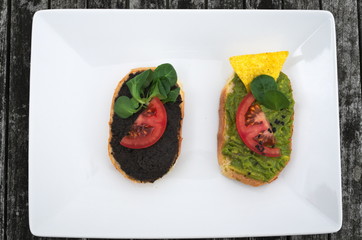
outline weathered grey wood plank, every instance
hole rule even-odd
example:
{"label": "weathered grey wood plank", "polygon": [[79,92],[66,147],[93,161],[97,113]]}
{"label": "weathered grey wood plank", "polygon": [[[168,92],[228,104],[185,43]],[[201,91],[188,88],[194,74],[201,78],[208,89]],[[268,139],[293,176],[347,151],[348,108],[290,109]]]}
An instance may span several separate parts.
{"label": "weathered grey wood plank", "polygon": [[173,9],[202,9],[206,8],[204,0],[169,0],[170,2],[170,8]]}
{"label": "weathered grey wood plank", "polygon": [[244,7],[243,0],[209,0],[208,3],[207,8],[210,9],[243,9]]}
{"label": "weathered grey wood plank", "polygon": [[[362,33],[361,35],[362,27],[362,3],[361,1],[357,1],[358,13],[358,24],[359,30],[358,28],[359,34],[359,45],[360,63],[360,71],[362,71]],[[360,77],[361,87],[362,88],[362,77]],[[362,198],[360,201],[362,202]],[[362,89],[360,90],[362,91]]]}
{"label": "weathered grey wood plank", "polygon": [[6,197],[6,161],[7,153],[6,155],[7,131],[7,113],[8,93],[7,89],[8,85],[7,73],[8,61],[8,46],[7,42],[8,34],[8,8],[7,1],[0,1],[0,239],[5,239],[5,234],[6,220],[5,215]]}
{"label": "weathered grey wood plank", "polygon": [[288,237],[288,240],[326,240],[330,239],[330,234],[321,234],[319,235],[297,235]]}
{"label": "weathered grey wood plank", "polygon": [[246,0],[246,8],[249,9],[281,9],[282,7],[282,0]]}
{"label": "weathered grey wood plank", "polygon": [[87,0],[51,0],[49,3],[49,8],[53,9],[57,9],[74,8],[86,8],[87,2]]}
{"label": "weathered grey wood plank", "polygon": [[120,9],[129,8],[129,0],[116,0],[104,1],[92,0],[88,0],[88,4],[87,8],[96,8],[111,9],[115,8],[116,9]]}
{"label": "weathered grey wood plank", "polygon": [[343,214],[343,225],[341,230],[336,234],[331,234],[331,239],[362,239],[362,186],[361,182],[362,178],[362,150],[361,146],[362,140],[362,110],[361,101],[360,62],[359,35],[358,16],[357,0],[336,1],[334,0],[322,0],[322,8],[332,12],[336,21],[337,43],[338,65],[339,97],[340,114],[341,146],[342,174]]}
{"label": "weathered grey wood plank", "polygon": [[32,17],[36,10],[44,9],[48,7],[48,1],[23,1],[12,1],[11,8],[11,44],[10,48],[9,91],[9,112],[8,135],[8,156],[7,179],[7,203],[6,208],[7,223],[6,230],[7,238],[16,240],[21,239],[34,239],[29,230],[28,219],[28,123],[29,87],[30,46]]}
{"label": "weathered grey wood plank", "polygon": [[274,236],[272,237],[250,237],[249,240],[287,240],[287,236]]}
{"label": "weathered grey wood plank", "polygon": [[129,5],[131,9],[163,9],[168,8],[167,3],[168,5],[168,1],[166,0],[130,0],[130,1]]}
{"label": "weathered grey wood plank", "polygon": [[283,3],[283,9],[292,9],[309,10],[318,10],[321,8],[319,0],[284,0]]}

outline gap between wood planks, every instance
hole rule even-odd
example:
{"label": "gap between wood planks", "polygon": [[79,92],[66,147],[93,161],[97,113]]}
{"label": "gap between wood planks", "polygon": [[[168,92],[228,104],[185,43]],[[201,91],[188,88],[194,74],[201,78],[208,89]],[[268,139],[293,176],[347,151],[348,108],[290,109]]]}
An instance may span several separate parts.
{"label": "gap between wood planks", "polygon": [[[360,70],[362,73],[362,50],[361,50],[362,45],[361,41],[362,43],[361,34],[361,22],[360,13],[361,15],[360,9],[360,5],[361,5],[360,1],[357,1],[357,9],[358,31],[359,46],[360,56],[359,54],[360,60]],[[362,86],[362,80],[360,76],[360,80],[361,86]],[[362,87],[361,88],[361,96],[362,94]]]}
{"label": "gap between wood planks", "polygon": [[6,35],[7,33],[6,40],[6,54],[5,87],[5,119],[4,144],[5,146],[4,155],[4,203],[3,201],[4,218],[3,226],[4,239],[7,239],[7,207],[8,185],[8,154],[9,150],[8,150],[9,122],[9,95],[10,89],[9,85],[10,81],[10,60],[11,38],[11,0],[7,0],[6,13],[7,26]]}

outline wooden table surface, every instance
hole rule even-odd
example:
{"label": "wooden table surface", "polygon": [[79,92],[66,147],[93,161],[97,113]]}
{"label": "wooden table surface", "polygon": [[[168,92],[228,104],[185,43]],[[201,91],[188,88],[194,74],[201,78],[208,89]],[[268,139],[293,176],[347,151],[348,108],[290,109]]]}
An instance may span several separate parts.
{"label": "wooden table surface", "polygon": [[[319,9],[330,11],[335,16],[337,37],[339,98],[341,149],[343,209],[343,225],[340,231],[332,234],[301,236],[276,236],[269,239],[289,239],[293,240],[302,239],[362,239],[362,160],[361,81],[360,77],[361,67],[361,33],[362,3],[358,0],[150,0],[111,0],[107,1],[85,0],[36,0],[32,1],[18,0],[0,0],[0,169],[0,239],[12,239],[16,240],[39,239],[30,233],[28,222],[28,127],[29,105],[29,78],[32,17],[35,12],[42,9],[77,8],[126,8],[197,9]],[[322,124],[327,119],[315,119],[316,124]]]}

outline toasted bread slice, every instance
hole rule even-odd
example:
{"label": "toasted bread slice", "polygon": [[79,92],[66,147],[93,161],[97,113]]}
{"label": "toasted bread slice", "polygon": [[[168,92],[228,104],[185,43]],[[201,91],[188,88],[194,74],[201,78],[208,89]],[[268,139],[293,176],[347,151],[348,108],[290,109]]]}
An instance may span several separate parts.
{"label": "toasted bread slice", "polygon": [[222,91],[220,96],[219,113],[219,126],[217,138],[217,145],[218,163],[220,167],[222,174],[229,178],[234,179],[248,185],[254,186],[258,186],[266,184],[276,180],[281,171],[273,178],[267,182],[262,181],[253,179],[246,176],[237,172],[230,168],[230,159],[222,154],[222,149],[228,137],[227,132],[226,112],[225,108],[225,104],[227,97],[233,90],[233,85],[232,81],[234,73],[228,80]]}
{"label": "toasted bread slice", "polygon": [[[134,74],[138,72],[142,72],[147,70],[150,69],[154,71],[155,67],[143,67],[141,68],[132,69],[118,84],[115,90],[113,95],[110,114],[109,129],[108,150],[108,154],[110,158],[112,163],[119,172],[127,178],[131,180],[132,181],[140,183],[152,182],[154,181],[145,181],[137,179],[129,175],[123,170],[121,165],[120,164],[115,158],[112,147],[111,143],[112,139],[112,130],[111,126],[113,121],[114,111],[114,104],[119,92],[121,89],[123,85],[128,79],[131,74]],[[175,155],[171,165],[169,166],[169,170],[171,169],[179,155],[181,150],[182,134],[182,123],[184,112],[184,93],[181,85],[178,81],[177,84],[179,88],[180,86],[180,94],[182,101],[179,106],[181,111],[180,128],[177,135],[178,137],[178,151],[176,155]],[[131,158],[130,161],[132,160]]]}

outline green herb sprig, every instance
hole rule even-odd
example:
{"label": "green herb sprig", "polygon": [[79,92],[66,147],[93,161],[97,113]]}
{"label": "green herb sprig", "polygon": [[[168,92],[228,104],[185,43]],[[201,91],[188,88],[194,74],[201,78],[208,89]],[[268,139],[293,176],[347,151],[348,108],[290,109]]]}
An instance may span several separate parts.
{"label": "green herb sprig", "polygon": [[273,110],[280,110],[288,107],[290,103],[286,96],[281,92],[277,90],[277,85],[273,77],[266,75],[261,75],[257,77],[251,82],[250,87],[252,93],[258,102],[259,102],[266,107]]}
{"label": "green herb sprig", "polygon": [[173,66],[168,63],[159,65],[153,72],[151,69],[145,71],[131,79],[126,84],[130,91],[132,98],[125,96],[120,96],[116,101],[114,107],[114,111],[119,117],[123,118],[127,118],[131,116],[140,110],[150,102],[152,98],[157,97],[164,103],[171,102],[175,102],[180,92],[180,88],[178,87],[171,90],[172,87],[176,84],[177,80],[177,75],[175,70]]}

